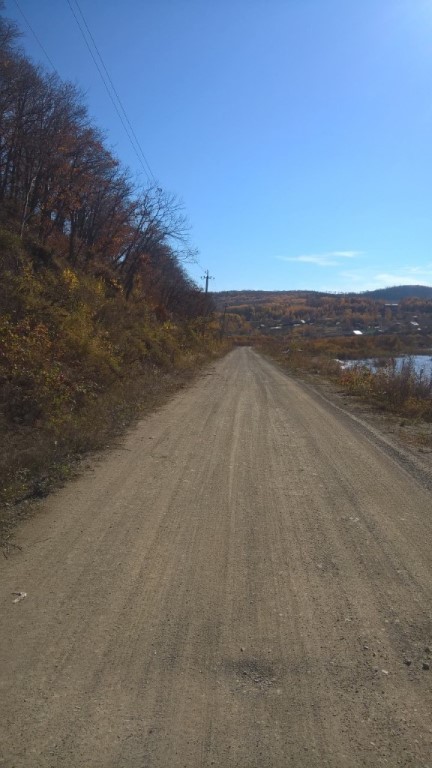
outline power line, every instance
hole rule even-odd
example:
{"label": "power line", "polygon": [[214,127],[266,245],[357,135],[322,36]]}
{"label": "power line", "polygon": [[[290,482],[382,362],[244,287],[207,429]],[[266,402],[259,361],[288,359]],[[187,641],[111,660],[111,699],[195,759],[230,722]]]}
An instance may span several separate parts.
{"label": "power line", "polygon": [[107,68],[90,29],[85,18],[79,3],[78,0],[74,0],[76,7],[77,7],[88,34],[91,40],[97,55],[102,66],[109,83],[116,98],[119,106],[132,134],[141,156],[153,180],[156,181],[153,173],[148,161],[140,144],[139,140],[129,119],[125,109]]}
{"label": "power line", "polygon": [[114,98],[99,64],[88,41],[83,28],[70,1],[71,0],[66,0],[68,5],[80,31],[87,48],[96,67],[110,99],[129,139],[131,145],[144,172],[147,176],[149,180],[155,181],[152,173],[147,169],[134,142],[133,138]]}
{"label": "power line", "polygon": [[121,122],[139,162],[148,177],[148,173],[142,162],[132,137],[113,97],[107,82],[90,45],[88,41],[83,28],[70,1],[71,0],[66,0],[67,3],[83,38],[85,44],[96,67],[109,97]]}
{"label": "power line", "polygon": [[19,12],[24,20],[30,31],[43,53],[45,57],[56,74],[58,75],[57,69],[51,59],[44,46],[36,33],[29,20],[22,9],[17,0],[14,0],[16,6]]}
{"label": "power line", "polygon": [[202,265],[198,259],[196,259],[193,261],[194,265],[198,266],[201,270],[205,271],[205,267]]}

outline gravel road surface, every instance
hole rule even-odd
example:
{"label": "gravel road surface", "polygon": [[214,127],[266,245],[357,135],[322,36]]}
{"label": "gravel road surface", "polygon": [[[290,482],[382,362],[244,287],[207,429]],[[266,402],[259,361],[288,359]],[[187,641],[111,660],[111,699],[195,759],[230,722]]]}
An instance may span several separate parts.
{"label": "gravel road surface", "polygon": [[[192,385],[130,431],[121,445],[93,462],[92,468],[41,504],[37,515],[20,526],[15,542],[22,547],[0,561],[0,766],[10,768],[288,768],[391,766],[432,767],[432,615],[432,493],[360,425],[252,351],[242,347],[211,367]],[[14,593],[24,591],[28,596],[16,602]]]}

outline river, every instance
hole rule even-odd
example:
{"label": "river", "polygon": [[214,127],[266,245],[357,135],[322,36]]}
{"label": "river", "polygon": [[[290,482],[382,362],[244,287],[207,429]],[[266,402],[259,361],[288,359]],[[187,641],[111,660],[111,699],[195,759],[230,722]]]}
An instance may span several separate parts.
{"label": "river", "polygon": [[422,373],[426,375],[432,375],[432,356],[430,355],[409,355],[384,358],[372,358],[343,361],[339,361],[342,368],[351,368],[357,365],[363,365],[375,370],[390,365],[395,362],[397,371],[398,369],[399,371],[406,362],[411,361],[414,366],[416,373]]}

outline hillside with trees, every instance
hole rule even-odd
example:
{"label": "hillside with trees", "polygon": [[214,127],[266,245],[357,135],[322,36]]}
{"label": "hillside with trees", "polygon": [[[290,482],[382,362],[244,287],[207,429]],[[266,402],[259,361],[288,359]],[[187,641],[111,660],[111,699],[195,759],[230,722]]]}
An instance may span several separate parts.
{"label": "hillside with trees", "polygon": [[417,343],[420,348],[430,346],[431,342],[429,337],[432,332],[432,289],[424,286],[400,286],[383,290],[363,293],[336,294],[311,291],[235,291],[221,292],[213,295],[218,310],[225,313],[225,330],[227,334],[260,337],[264,335],[316,339],[345,337],[354,334],[372,336],[390,335],[397,337],[415,337],[418,341],[410,344],[410,348]]}
{"label": "hillside with trees", "polygon": [[364,292],[361,295],[368,298],[393,302],[400,301],[404,299],[412,298],[432,300],[432,287],[421,285],[399,285],[401,286],[396,286]]}
{"label": "hillside with trees", "polygon": [[190,279],[184,267],[193,255],[187,220],[179,200],[153,182],[141,188],[106,145],[102,132],[94,125],[76,87],[34,65],[19,49],[17,28],[5,18],[0,19],[0,427],[3,450],[0,461],[0,500],[7,503],[46,491],[54,474],[67,474],[70,457],[100,445],[144,406],[157,401],[210,355],[218,353],[218,344],[211,332],[212,301]]}

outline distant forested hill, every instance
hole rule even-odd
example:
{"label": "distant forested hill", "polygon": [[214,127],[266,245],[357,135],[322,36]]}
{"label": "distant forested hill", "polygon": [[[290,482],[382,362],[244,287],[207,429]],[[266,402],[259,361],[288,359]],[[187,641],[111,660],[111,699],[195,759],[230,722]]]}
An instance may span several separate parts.
{"label": "distant forested hill", "polygon": [[432,299],[432,287],[420,285],[400,285],[402,286],[397,286],[365,292],[361,294],[356,294],[371,299],[390,301],[399,301],[411,297],[425,299]]}
{"label": "distant forested hill", "polygon": [[300,290],[288,291],[240,290],[215,292],[212,295],[218,309],[223,309],[225,305],[229,307],[243,305],[267,305],[276,302],[280,302],[284,303],[287,301],[307,299],[314,296],[319,297],[331,295],[313,291]]}
{"label": "distant forested hill", "polygon": [[232,307],[246,305],[264,305],[302,299],[317,299],[332,296],[366,298],[372,300],[391,302],[396,302],[408,298],[432,299],[432,287],[420,285],[401,285],[359,293],[333,294],[324,292],[300,290],[290,291],[237,290],[217,292],[212,295],[219,310],[225,306]]}

